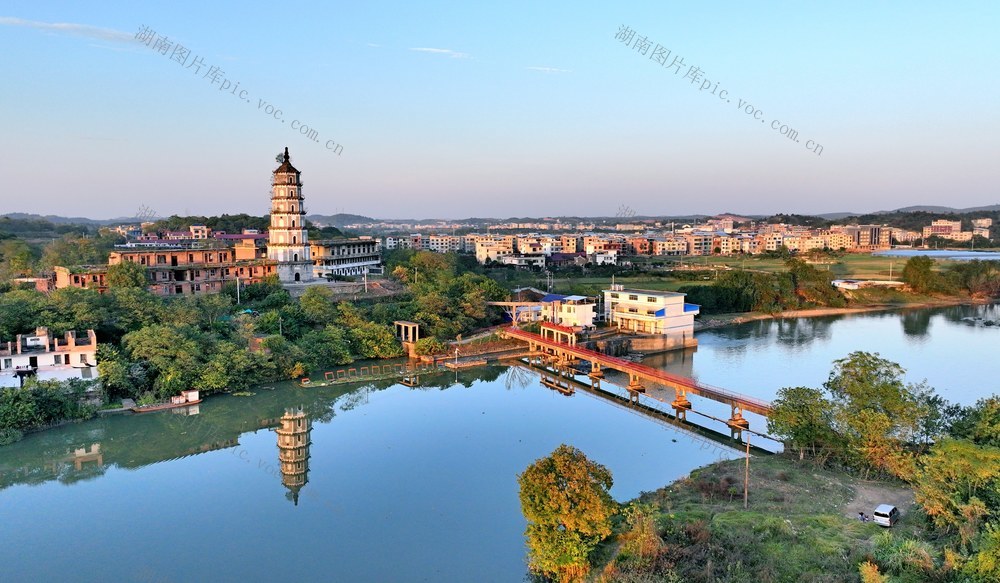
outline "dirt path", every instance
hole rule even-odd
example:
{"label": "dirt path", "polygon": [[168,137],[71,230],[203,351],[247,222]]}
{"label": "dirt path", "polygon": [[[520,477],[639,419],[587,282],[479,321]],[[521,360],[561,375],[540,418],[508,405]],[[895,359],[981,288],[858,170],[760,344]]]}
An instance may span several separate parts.
{"label": "dirt path", "polygon": [[842,508],[843,514],[849,518],[856,519],[859,512],[863,512],[870,517],[877,506],[881,504],[891,504],[898,508],[902,516],[906,516],[914,502],[914,496],[912,490],[902,487],[891,486],[878,483],[858,481],[855,485],[855,498]]}

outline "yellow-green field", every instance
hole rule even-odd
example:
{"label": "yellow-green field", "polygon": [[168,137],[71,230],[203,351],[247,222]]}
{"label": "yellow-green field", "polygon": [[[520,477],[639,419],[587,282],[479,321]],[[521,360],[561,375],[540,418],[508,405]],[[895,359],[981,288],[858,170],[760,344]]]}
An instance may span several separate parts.
{"label": "yellow-green field", "polygon": [[[696,279],[676,279],[671,271],[655,269],[653,273],[637,276],[615,276],[614,282],[633,288],[674,291],[685,286],[710,284],[719,274],[729,270],[743,269],[766,272],[778,272],[786,269],[784,260],[775,258],[689,257],[672,258],[654,257],[624,258],[647,268],[650,264],[661,263],[669,266],[674,261],[697,272]],[[849,254],[838,258],[825,258],[813,264],[819,269],[829,271],[837,279],[892,279],[899,280],[905,258],[873,256],[868,254]],[[554,291],[561,293],[574,293],[584,295],[596,295],[612,283],[611,277],[580,277],[562,278],[556,277],[553,282]],[[936,269],[941,269],[944,262],[935,262]]]}

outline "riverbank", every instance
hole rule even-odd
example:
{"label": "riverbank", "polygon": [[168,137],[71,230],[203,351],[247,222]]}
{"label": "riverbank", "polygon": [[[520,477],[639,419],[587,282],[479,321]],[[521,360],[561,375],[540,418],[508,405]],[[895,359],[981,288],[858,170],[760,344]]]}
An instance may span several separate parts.
{"label": "riverbank", "polygon": [[739,581],[858,580],[858,567],[872,551],[873,540],[886,530],[870,522],[864,524],[857,519],[859,511],[871,516],[876,504],[887,503],[898,506],[903,516],[892,530],[893,537],[921,539],[923,532],[911,489],[899,483],[863,481],[851,476],[780,455],[751,457],[748,508],[743,508],[744,459],[717,462],[693,471],[689,476],[653,492],[645,493],[632,502],[649,505],[659,543],[643,544],[645,551],[637,552],[637,532],[623,527],[617,539],[603,548],[604,559],[595,568],[596,580],[609,582],[658,580],[709,581]]}
{"label": "riverbank", "polygon": [[912,302],[875,303],[841,308],[819,308],[792,310],[788,310],[776,313],[750,312],[723,314],[716,314],[706,319],[695,322],[695,331],[711,329],[754,321],[774,319],[803,318],[856,314],[904,309],[914,309],[944,307],[959,305],[979,305],[988,304],[992,300],[983,300],[966,297],[924,299]]}

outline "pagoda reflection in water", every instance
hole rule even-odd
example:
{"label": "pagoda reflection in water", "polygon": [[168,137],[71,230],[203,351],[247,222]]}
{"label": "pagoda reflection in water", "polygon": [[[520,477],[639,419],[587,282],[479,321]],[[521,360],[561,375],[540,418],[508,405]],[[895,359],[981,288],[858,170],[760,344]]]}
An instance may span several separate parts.
{"label": "pagoda reflection in water", "polygon": [[300,491],[308,481],[308,466],[311,424],[309,419],[302,408],[287,409],[280,419],[280,426],[276,429],[279,452],[280,471],[282,476],[282,483],[288,488],[289,493],[285,495],[297,505]]}

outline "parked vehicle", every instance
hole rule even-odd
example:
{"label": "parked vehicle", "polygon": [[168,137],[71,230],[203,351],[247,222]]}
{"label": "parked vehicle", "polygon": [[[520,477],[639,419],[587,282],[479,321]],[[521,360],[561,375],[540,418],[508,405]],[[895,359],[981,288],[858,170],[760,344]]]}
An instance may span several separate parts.
{"label": "parked vehicle", "polygon": [[876,508],[873,514],[873,521],[883,527],[891,527],[899,520],[900,516],[898,509],[894,506],[886,504],[882,504]]}

